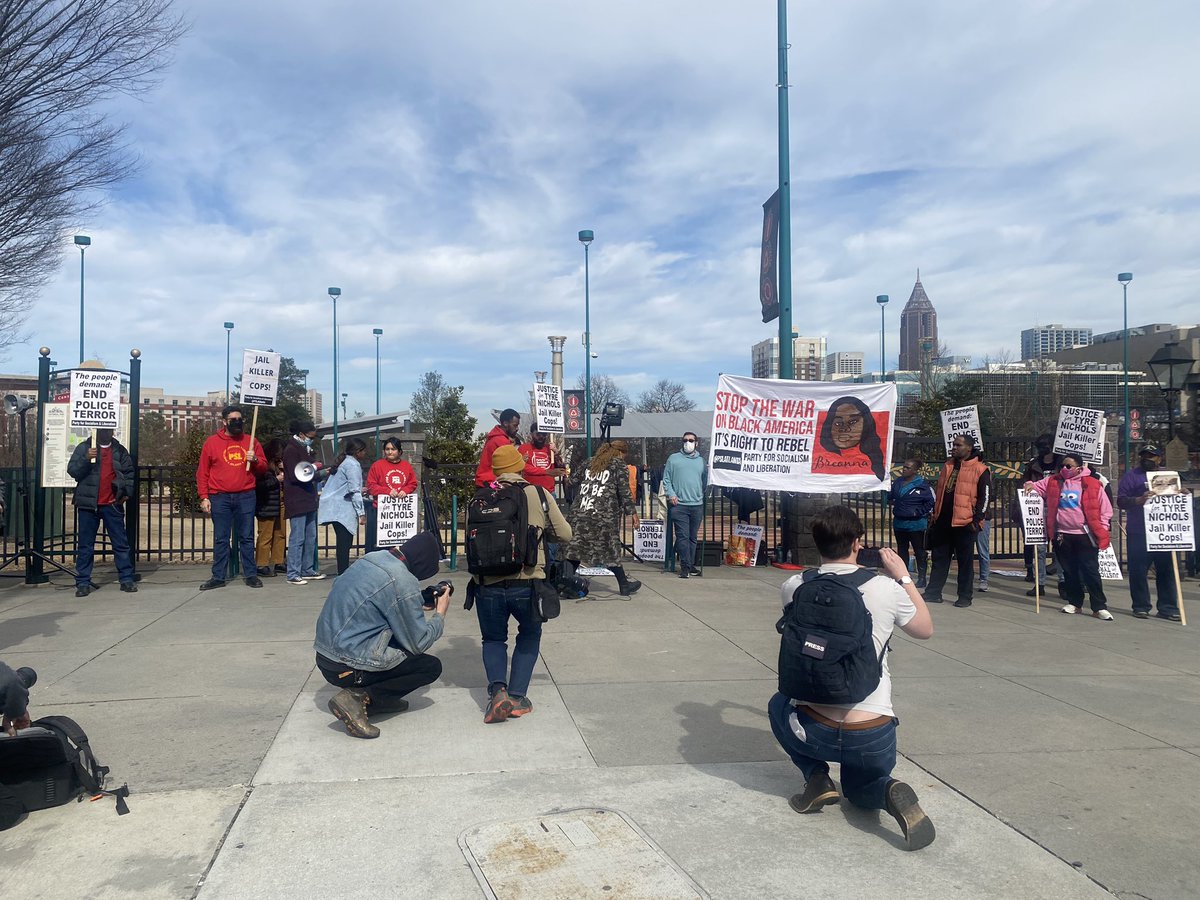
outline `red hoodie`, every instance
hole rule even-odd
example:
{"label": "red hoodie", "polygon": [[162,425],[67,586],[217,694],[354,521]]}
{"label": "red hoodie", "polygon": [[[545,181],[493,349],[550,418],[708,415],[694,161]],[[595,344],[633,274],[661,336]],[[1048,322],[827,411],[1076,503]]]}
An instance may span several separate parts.
{"label": "red hoodie", "polygon": [[475,483],[478,488],[496,480],[496,476],[492,470],[492,457],[496,449],[506,444],[515,445],[512,439],[507,433],[502,426],[498,424],[487,435],[476,473]]}
{"label": "red hoodie", "polygon": [[367,476],[367,489],[373,504],[378,505],[374,498],[383,495],[390,495],[393,489],[398,490],[403,494],[410,494],[417,490],[418,485],[414,469],[408,462],[402,459],[394,463],[382,458],[372,463]]}
{"label": "red hoodie", "polygon": [[527,464],[522,475],[528,483],[540,486],[545,490],[553,492],[555,488],[555,478],[545,473],[549,470],[559,466],[553,446],[548,443],[539,449],[531,442],[526,442],[518,449]]}
{"label": "red hoodie", "polygon": [[203,500],[216,493],[233,493],[255,490],[257,475],[266,472],[268,466],[261,444],[253,439],[253,449],[256,459],[248,471],[246,467],[247,452],[251,445],[251,437],[247,433],[235,440],[222,429],[206,440],[202,450],[196,476],[199,497]]}

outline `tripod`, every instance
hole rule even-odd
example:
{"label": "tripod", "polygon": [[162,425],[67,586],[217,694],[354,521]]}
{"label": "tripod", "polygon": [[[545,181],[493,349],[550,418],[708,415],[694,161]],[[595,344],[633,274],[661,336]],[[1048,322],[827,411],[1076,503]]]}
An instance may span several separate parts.
{"label": "tripod", "polygon": [[[31,548],[29,544],[32,526],[32,520],[28,490],[29,476],[27,457],[27,441],[26,414],[32,404],[28,401],[6,398],[6,405],[10,414],[18,414],[20,418],[20,433],[22,469],[21,481],[17,488],[22,508],[23,540],[18,543],[18,551],[6,556],[0,563],[0,571],[19,560],[24,560],[26,572],[21,574],[5,574],[0,577],[20,577],[27,578],[30,559],[35,557],[51,567],[77,578],[77,573],[71,568],[63,565],[51,559],[44,554]],[[22,406],[23,402],[31,404]]]}

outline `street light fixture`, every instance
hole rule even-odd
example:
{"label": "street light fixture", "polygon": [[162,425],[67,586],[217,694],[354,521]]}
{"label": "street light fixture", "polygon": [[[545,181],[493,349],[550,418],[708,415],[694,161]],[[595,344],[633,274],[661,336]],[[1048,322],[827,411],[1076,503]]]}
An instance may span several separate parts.
{"label": "street light fixture", "polygon": [[79,342],[79,363],[82,364],[85,358],[84,341],[84,253],[91,243],[91,237],[84,235],[74,235],[74,244],[79,247],[80,253],[80,319]]}
{"label": "street light fixture", "polygon": [[884,314],[886,305],[889,301],[888,295],[878,295],[875,300],[879,306],[881,314],[880,345],[880,382],[886,381],[885,345],[885,321]]}
{"label": "street light fixture", "polygon": [[327,292],[333,304],[333,397],[334,401],[333,420],[333,430],[332,434],[334,449],[338,447],[339,436],[338,431],[338,341],[337,318],[337,300],[341,293],[340,287],[328,287]]}
{"label": "street light fixture", "polygon": [[234,323],[230,321],[225,321],[224,326],[227,333],[227,345],[226,378],[225,404],[229,405],[231,396],[230,391],[230,363],[231,341],[231,333],[234,328]]}
{"label": "street light fixture", "polygon": [[342,415],[343,419],[347,419],[347,400],[348,394],[344,392],[341,395],[341,401]]}
{"label": "street light fixture", "polygon": [[1175,341],[1167,343],[1151,357],[1148,363],[1153,375],[1166,399],[1168,411],[1168,442],[1174,438],[1174,406],[1179,393],[1184,389],[1185,383],[1195,363],[1195,359]]}
{"label": "street light fixture", "polygon": [[1123,315],[1124,319],[1123,334],[1124,415],[1124,421],[1123,456],[1122,465],[1126,470],[1130,464],[1130,418],[1128,350],[1129,336],[1127,294],[1128,283],[1133,280],[1133,274],[1128,272],[1118,274],[1117,278],[1123,289]]}
{"label": "street light fixture", "polygon": [[[380,340],[383,333],[383,328],[375,328],[371,331],[375,337],[376,347],[376,414],[378,417],[381,413],[381,374],[380,351]],[[378,423],[375,430],[376,452],[378,452],[380,435],[380,429]]]}
{"label": "street light fixture", "polygon": [[583,244],[585,251],[585,330],[584,335],[585,357],[585,399],[586,451],[587,457],[591,459],[592,451],[591,393],[590,370],[590,362],[592,357],[590,339],[590,285],[589,262],[589,245],[594,239],[594,234],[592,230],[581,230],[578,234],[578,240]]}

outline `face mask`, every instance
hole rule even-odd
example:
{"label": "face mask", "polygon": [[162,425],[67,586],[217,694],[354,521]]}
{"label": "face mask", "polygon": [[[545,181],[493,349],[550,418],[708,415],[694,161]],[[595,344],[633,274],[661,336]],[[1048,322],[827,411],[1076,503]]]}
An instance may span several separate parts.
{"label": "face mask", "polygon": [[546,444],[545,438],[539,438],[541,437],[532,439],[532,443],[534,447],[539,449],[543,448]]}
{"label": "face mask", "polygon": [[302,437],[298,440],[303,446],[307,447],[312,444],[312,439],[307,437]]}
{"label": "face mask", "polygon": [[240,420],[230,420],[226,425],[226,430],[228,434],[234,437],[238,437],[242,435],[244,431],[244,422]]}
{"label": "face mask", "polygon": [[696,446],[695,442],[690,440],[683,442],[682,446],[685,453],[691,453],[695,451]]}

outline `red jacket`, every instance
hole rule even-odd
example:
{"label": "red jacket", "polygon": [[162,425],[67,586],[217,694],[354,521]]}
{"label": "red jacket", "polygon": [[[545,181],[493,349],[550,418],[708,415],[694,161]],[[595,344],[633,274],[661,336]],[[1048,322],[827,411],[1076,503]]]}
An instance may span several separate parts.
{"label": "red jacket", "polygon": [[[1080,505],[1082,509],[1086,525],[1096,540],[1097,550],[1106,550],[1110,545],[1110,532],[1103,520],[1102,502],[1100,498],[1103,494],[1103,486],[1097,478],[1091,476],[1090,472],[1081,478],[1082,493]],[[1045,521],[1047,543],[1053,543],[1057,519],[1057,512],[1065,480],[1059,472],[1047,478],[1045,496],[1046,504]]]}
{"label": "red jacket", "polygon": [[202,450],[196,476],[198,494],[201,499],[207,499],[211,494],[224,493],[236,493],[255,489],[257,475],[266,472],[268,465],[261,444],[253,439],[253,449],[256,459],[248,471],[246,465],[247,452],[251,447],[251,437],[247,433],[235,440],[223,429],[207,439]]}
{"label": "red jacket", "polygon": [[530,441],[520,445],[519,452],[527,464],[522,475],[527,482],[552,492],[555,488],[555,477],[546,474],[547,470],[559,467],[554,448],[548,443],[540,449],[536,447]]}
{"label": "red jacket", "polygon": [[408,462],[402,459],[394,463],[381,458],[370,466],[367,476],[367,492],[372,498],[382,495],[390,495],[393,489],[398,490],[403,494],[410,494],[417,490],[418,484],[414,469]]}
{"label": "red jacket", "polygon": [[499,423],[487,435],[476,473],[475,480],[476,487],[482,487],[497,479],[492,469],[492,457],[496,449],[506,444],[515,444]]}

